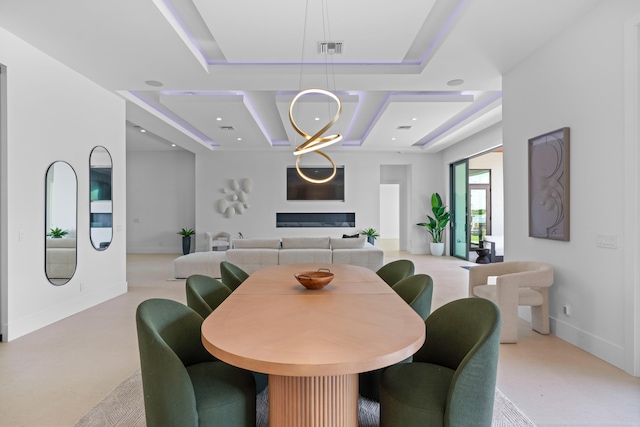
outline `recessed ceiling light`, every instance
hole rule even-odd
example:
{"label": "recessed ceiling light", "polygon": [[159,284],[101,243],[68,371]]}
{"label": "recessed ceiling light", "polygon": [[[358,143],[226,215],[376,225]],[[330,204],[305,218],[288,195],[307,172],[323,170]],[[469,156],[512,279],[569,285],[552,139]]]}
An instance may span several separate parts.
{"label": "recessed ceiling light", "polygon": [[175,147],[177,145],[175,144],[171,144],[172,147]]}
{"label": "recessed ceiling light", "polygon": [[243,139],[239,137],[238,136],[237,140],[240,141]]}
{"label": "recessed ceiling light", "polygon": [[463,84],[464,82],[464,80],[460,79],[454,79],[447,82],[447,85],[452,86],[458,86]]}
{"label": "recessed ceiling light", "polygon": [[411,119],[412,121],[416,121],[418,119],[416,117],[412,117]]}
{"label": "recessed ceiling light", "polygon": [[317,117],[313,120],[318,121],[319,121],[319,117]]}
{"label": "recessed ceiling light", "polygon": [[397,139],[394,137],[390,139],[393,141],[394,141]]}
{"label": "recessed ceiling light", "polygon": [[149,80],[145,81],[145,83],[150,86],[156,87],[160,87],[163,86],[163,83],[158,81],[152,80]]}
{"label": "recessed ceiling light", "polygon": [[217,121],[221,121],[223,119],[221,117],[217,117],[216,119]]}
{"label": "recessed ceiling light", "polygon": [[147,131],[144,129],[140,129],[140,133],[141,132],[143,133]]}

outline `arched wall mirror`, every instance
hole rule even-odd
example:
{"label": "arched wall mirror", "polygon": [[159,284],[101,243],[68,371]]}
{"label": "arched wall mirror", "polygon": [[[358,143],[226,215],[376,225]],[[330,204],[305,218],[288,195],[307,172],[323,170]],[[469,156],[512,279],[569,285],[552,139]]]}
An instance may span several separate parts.
{"label": "arched wall mirror", "polygon": [[51,164],[47,170],[46,176],[45,199],[45,273],[49,281],[55,285],[62,285],[67,283],[75,274],[77,259],[77,244],[76,240],[77,222],[77,177],[72,167],[66,162],[58,161]]}
{"label": "arched wall mirror", "polygon": [[112,159],[107,149],[101,146],[95,146],[90,155],[90,236],[91,242],[94,248],[101,251],[107,249],[112,241],[113,234],[112,221]]}

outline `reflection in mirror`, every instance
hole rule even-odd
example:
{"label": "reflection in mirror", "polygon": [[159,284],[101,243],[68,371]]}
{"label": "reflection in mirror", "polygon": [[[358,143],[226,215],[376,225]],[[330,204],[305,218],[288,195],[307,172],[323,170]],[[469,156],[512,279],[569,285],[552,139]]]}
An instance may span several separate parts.
{"label": "reflection in mirror", "polygon": [[92,151],[90,157],[90,236],[93,247],[98,250],[105,250],[110,244],[112,240],[112,197],[111,193],[112,185],[112,160],[110,154],[107,149],[101,146],[96,146]]}
{"label": "reflection in mirror", "polygon": [[76,269],[76,255],[77,179],[75,172],[69,164],[60,160],[51,164],[47,170],[45,196],[46,203],[45,220],[45,272],[48,279],[53,285],[62,285],[68,282],[74,274]]}

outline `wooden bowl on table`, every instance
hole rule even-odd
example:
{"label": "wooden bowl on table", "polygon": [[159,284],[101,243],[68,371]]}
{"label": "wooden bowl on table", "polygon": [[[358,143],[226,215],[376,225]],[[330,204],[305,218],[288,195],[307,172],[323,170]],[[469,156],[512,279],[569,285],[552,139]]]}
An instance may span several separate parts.
{"label": "wooden bowl on table", "polygon": [[297,281],[308,289],[314,290],[323,288],[331,282],[334,278],[334,274],[327,269],[320,269],[316,271],[306,271],[293,274]]}

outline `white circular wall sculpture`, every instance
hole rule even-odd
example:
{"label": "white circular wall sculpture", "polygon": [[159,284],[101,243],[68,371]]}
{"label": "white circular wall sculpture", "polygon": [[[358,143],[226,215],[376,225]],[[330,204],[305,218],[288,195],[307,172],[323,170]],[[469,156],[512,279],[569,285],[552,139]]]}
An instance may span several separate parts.
{"label": "white circular wall sculpture", "polygon": [[235,208],[230,206],[230,207],[227,208],[225,212],[225,217],[229,218],[235,215],[236,211],[236,209]]}
{"label": "white circular wall sculpture", "polygon": [[246,193],[250,193],[252,189],[252,182],[250,179],[246,178],[242,180],[241,189]]}
{"label": "white circular wall sculpture", "polygon": [[222,214],[225,213],[225,212],[229,205],[228,201],[225,199],[219,199],[216,203],[216,208],[217,212]]}
{"label": "white circular wall sculpture", "polygon": [[224,198],[218,199],[215,204],[215,210],[223,216],[223,217],[230,218],[236,214],[242,214],[249,208],[248,195],[251,192],[253,184],[250,178],[245,178],[240,180],[232,179],[229,180],[229,188],[223,188],[219,191],[225,195]]}

